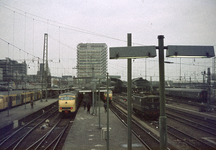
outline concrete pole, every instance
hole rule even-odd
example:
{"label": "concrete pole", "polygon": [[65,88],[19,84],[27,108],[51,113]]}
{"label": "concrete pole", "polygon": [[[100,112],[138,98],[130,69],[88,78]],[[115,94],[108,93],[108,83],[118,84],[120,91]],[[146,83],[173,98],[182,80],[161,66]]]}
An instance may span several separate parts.
{"label": "concrete pole", "polygon": [[93,109],[92,115],[94,115],[94,102],[95,104],[94,99],[94,88],[95,90],[94,85],[93,83],[92,97],[92,104],[93,108],[92,111]]}
{"label": "concrete pole", "polygon": [[109,73],[107,73],[107,150],[109,150]]}
{"label": "concrete pole", "polygon": [[95,98],[95,114],[97,117],[97,104],[98,106],[97,101],[97,82],[95,82],[95,91],[96,89]]}
{"label": "concrete pole", "polygon": [[8,109],[7,107],[8,116],[10,116],[9,111],[9,103],[10,99],[9,94],[9,78],[8,80]]}
{"label": "concrete pole", "polygon": [[98,103],[99,109],[99,130],[101,128],[100,123],[100,78],[99,80],[99,84],[98,97],[98,102],[99,104]]}
{"label": "concrete pole", "polygon": [[160,85],[160,89],[159,87],[160,93],[160,115],[159,120],[160,138],[160,150],[167,150],[167,121],[165,107],[165,80],[164,63],[164,37],[163,35],[159,35],[158,37],[159,53],[159,67]]}
{"label": "concrete pole", "polygon": [[207,89],[207,111],[211,111],[210,105],[211,103],[211,97],[210,99],[211,95],[211,77],[210,68],[208,68],[207,73],[208,78],[207,81],[208,86]]}
{"label": "concrete pole", "polygon": [[[128,128],[128,150],[132,150],[132,140],[131,125],[131,94],[132,96],[131,89],[131,84],[132,72],[131,65],[132,67],[131,59],[127,59],[128,71],[128,76],[127,74],[128,80],[127,78],[128,82],[127,93],[127,98],[128,106],[127,104],[128,116],[127,120]],[[128,33],[127,36],[127,46],[130,47],[132,42],[130,41],[132,41],[131,38],[131,33]]]}
{"label": "concrete pole", "polygon": [[25,110],[26,108],[26,80],[25,82]]}

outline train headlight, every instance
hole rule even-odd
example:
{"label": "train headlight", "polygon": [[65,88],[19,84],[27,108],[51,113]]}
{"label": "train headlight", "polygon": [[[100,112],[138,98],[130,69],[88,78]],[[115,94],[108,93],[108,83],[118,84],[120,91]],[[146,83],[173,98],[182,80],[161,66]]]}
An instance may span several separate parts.
{"label": "train headlight", "polygon": [[71,111],[73,108],[74,107],[71,107]]}
{"label": "train headlight", "polygon": [[59,108],[62,110],[62,107]]}

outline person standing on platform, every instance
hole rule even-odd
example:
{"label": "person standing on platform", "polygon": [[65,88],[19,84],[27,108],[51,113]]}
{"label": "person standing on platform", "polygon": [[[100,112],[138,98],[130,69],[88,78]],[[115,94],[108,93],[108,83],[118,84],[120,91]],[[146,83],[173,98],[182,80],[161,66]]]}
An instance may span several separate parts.
{"label": "person standing on platform", "polygon": [[104,105],[105,113],[107,112],[107,103],[105,101]]}
{"label": "person standing on platform", "polygon": [[33,104],[34,106],[33,100],[31,100],[31,107],[33,110]]}
{"label": "person standing on platform", "polygon": [[91,114],[90,113],[90,108],[91,106],[89,101],[87,104],[87,113]]}
{"label": "person standing on platform", "polygon": [[83,101],[84,111],[86,108],[86,101],[85,100]]}

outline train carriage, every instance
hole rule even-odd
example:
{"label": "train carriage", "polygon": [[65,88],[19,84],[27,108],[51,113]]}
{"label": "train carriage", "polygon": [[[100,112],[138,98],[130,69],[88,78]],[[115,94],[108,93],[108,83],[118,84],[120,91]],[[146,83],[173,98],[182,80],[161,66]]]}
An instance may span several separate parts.
{"label": "train carriage", "polygon": [[13,107],[16,106],[16,100],[17,94],[11,94],[9,95],[9,99],[11,103],[12,108]]}
{"label": "train carriage", "polygon": [[20,94],[16,94],[16,105],[18,105],[22,104],[21,94],[19,93]]}
{"label": "train carriage", "polygon": [[22,99],[23,103],[27,102],[31,102],[29,101],[34,100],[34,92],[25,92],[27,93],[22,93]]}
{"label": "train carriage", "polygon": [[0,110],[4,109],[4,104],[3,106],[4,102],[4,98],[3,95],[0,95]]}
{"label": "train carriage", "polygon": [[6,101],[8,100],[6,100],[7,96],[8,95],[0,95],[0,108],[1,110],[7,108],[8,105]]}
{"label": "train carriage", "polygon": [[206,103],[207,101],[207,90],[203,89],[195,89],[179,88],[167,88],[166,87],[165,92],[166,95],[175,97],[187,99],[198,102],[202,102]]}

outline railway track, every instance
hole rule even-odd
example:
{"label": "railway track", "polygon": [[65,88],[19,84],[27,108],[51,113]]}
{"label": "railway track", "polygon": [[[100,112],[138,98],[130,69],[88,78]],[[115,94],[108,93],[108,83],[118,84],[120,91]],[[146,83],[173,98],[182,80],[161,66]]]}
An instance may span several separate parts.
{"label": "railway track", "polygon": [[193,113],[188,113],[184,111],[182,111],[172,108],[166,108],[166,111],[167,113],[172,112],[172,114],[174,113],[179,115],[177,116],[183,116],[183,118],[186,117],[193,121],[200,122],[206,126],[208,126],[214,128],[215,128],[216,121],[215,119],[211,119],[204,116],[192,114]]}
{"label": "railway track", "polygon": [[[167,113],[168,120],[176,119],[175,120],[177,125],[178,124],[182,124],[184,125],[179,125],[178,129],[172,126],[174,125],[170,124],[167,124],[167,130],[169,138],[170,136],[174,137],[174,140],[178,141],[180,140],[185,143],[187,143],[187,145],[193,149],[216,149],[216,147],[214,144],[207,142],[207,140],[200,139],[198,138],[194,138],[197,137],[183,132],[182,129],[187,128],[188,128],[189,125],[192,128],[196,128],[196,130],[194,129],[192,130],[196,132],[194,133],[200,132],[204,133],[203,134],[215,137],[216,133],[215,124],[216,124],[214,120],[210,120],[199,116],[186,114],[185,112],[181,112],[177,111],[174,115],[173,112]],[[118,102],[120,101],[116,101],[123,107],[126,107],[125,104],[120,104],[124,101]],[[182,115],[180,118],[180,114],[182,113]],[[123,98],[121,97],[120,97],[121,99]],[[186,118],[187,115],[187,120]]]}
{"label": "railway track", "polygon": [[[133,119],[132,124],[132,132],[140,141],[147,149],[151,150],[155,149],[159,149],[159,140],[151,134],[150,133],[149,131],[145,129],[135,121]],[[127,126],[127,114],[123,111],[117,107],[113,105],[110,106],[111,111],[115,114],[124,125]]]}
{"label": "railway track", "polygon": [[175,120],[181,123],[194,128],[198,130],[202,131],[211,135],[216,136],[216,130],[213,126],[212,128],[212,125],[210,126],[200,123],[200,121],[197,122],[192,120],[192,119],[184,117],[179,117],[181,116],[174,115],[170,113],[167,113],[166,116],[170,119]]}
{"label": "railway track", "polygon": [[[70,118],[62,117],[64,118],[59,117],[59,115],[56,107],[54,107],[47,111],[41,115],[29,122],[24,125],[24,126],[13,132],[4,136],[4,137],[0,139],[0,149],[14,149],[12,150],[19,149],[25,149],[29,150],[34,149],[60,149],[61,147],[61,140],[64,134],[67,129],[71,124],[71,118]],[[75,116],[75,115],[72,117],[74,120]]]}
{"label": "railway track", "polygon": [[172,127],[173,126],[167,125],[167,130],[169,134],[183,141],[193,148],[193,149],[202,150],[215,150],[216,148],[215,146],[208,144],[194,137],[192,137],[192,136],[177,129]]}
{"label": "railway track", "polygon": [[[157,136],[149,130],[143,127],[139,122],[134,119],[132,119],[132,132],[135,137],[147,148],[145,149],[152,150],[156,149],[154,150],[160,149],[160,142]],[[113,112],[126,127],[127,125],[127,113],[120,109],[116,106],[112,104],[110,107],[111,111],[113,111]],[[169,146],[172,150],[175,149],[177,149],[170,145]]]}
{"label": "railway track", "polygon": [[[204,149],[202,150],[211,149],[216,149],[216,145],[207,141],[208,140],[204,140],[200,137],[214,137],[216,136],[215,121],[213,120],[209,121],[211,123],[206,123],[209,122],[204,118],[192,114],[188,114],[185,112],[181,112],[174,110],[170,111],[170,108],[168,112],[167,111],[167,115],[169,122],[173,121],[172,122],[167,124],[167,129],[169,134],[186,143],[195,149]],[[180,114],[183,113],[185,114]]]}

